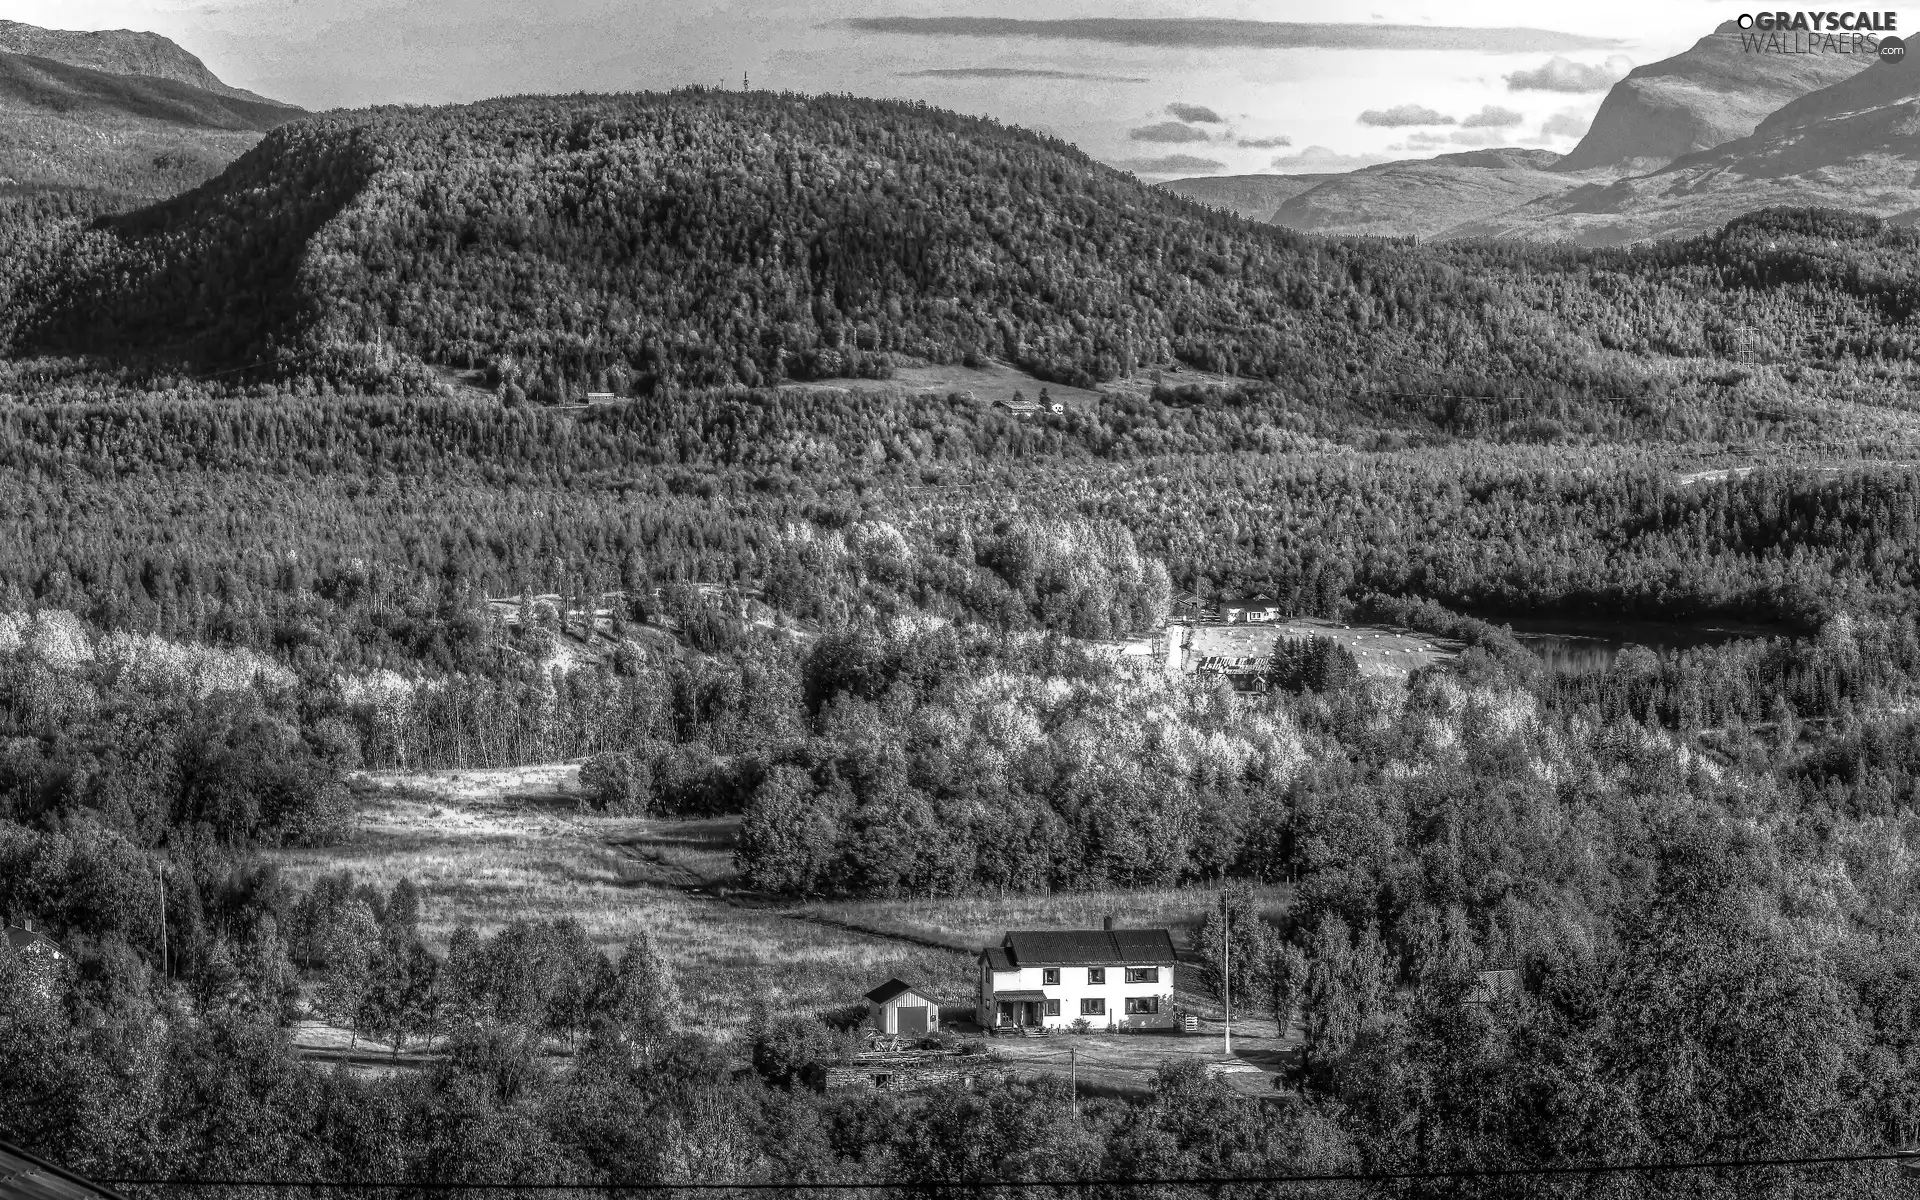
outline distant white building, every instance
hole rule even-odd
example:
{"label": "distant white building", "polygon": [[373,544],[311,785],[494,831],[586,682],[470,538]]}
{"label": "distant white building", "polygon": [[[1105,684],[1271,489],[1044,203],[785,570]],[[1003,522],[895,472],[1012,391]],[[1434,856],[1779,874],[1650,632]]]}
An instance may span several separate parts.
{"label": "distant white building", "polygon": [[1173,1004],[1175,953],[1170,933],[1163,929],[1118,930],[1109,927],[1097,930],[1015,931],[1006,934],[1001,945],[983,950],[979,958],[980,998],[977,1019],[984,1028],[1006,1030],[1034,1027],[1064,1029],[1083,1019],[1098,1029],[1176,1028]]}

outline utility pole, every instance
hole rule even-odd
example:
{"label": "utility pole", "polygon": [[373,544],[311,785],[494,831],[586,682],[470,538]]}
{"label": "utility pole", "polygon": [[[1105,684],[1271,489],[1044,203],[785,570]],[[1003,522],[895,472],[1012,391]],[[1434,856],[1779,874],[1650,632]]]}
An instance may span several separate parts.
{"label": "utility pole", "polygon": [[166,891],[164,867],[164,860],[158,860],[160,891],[159,904],[161,952],[163,973],[163,979],[170,979],[169,953],[166,920]]}
{"label": "utility pole", "polygon": [[1223,938],[1223,978],[1222,983],[1225,1006],[1225,1016],[1223,1036],[1225,1057],[1230,1059],[1232,1055],[1231,1044],[1231,979],[1230,966],[1231,944],[1231,932],[1226,892],[1223,888],[1221,895],[1222,926]]}

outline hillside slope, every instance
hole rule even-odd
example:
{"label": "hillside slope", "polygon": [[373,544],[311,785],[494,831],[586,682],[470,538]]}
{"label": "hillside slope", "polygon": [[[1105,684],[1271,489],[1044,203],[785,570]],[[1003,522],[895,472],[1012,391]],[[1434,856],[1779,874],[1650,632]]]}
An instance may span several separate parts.
{"label": "hillside slope", "polygon": [[1584,138],[1555,168],[1569,173],[1604,168],[1644,171],[1656,169],[1678,158],[1750,135],[1767,116],[1798,97],[1845,80],[1874,63],[1871,57],[1838,53],[1789,54],[1752,52],[1735,22],[1728,19],[1682,54],[1635,68],[1609,91]]}
{"label": "hillside slope", "polygon": [[298,109],[208,91],[169,79],[107,73],[35,56],[0,53],[0,187],[23,190],[67,189],[117,194],[144,200],[172,195],[205,181],[254,144],[265,131],[303,114]]}
{"label": "hillside slope", "polygon": [[1567,192],[1495,219],[1463,224],[1451,236],[1499,235],[1574,240],[1586,245],[1615,245],[1637,240],[1688,235],[1712,229],[1743,213],[1779,206],[1844,208],[1909,222],[1920,216],[1920,74],[1903,65],[1872,68],[1791,102],[1764,120],[1750,136],[1680,159],[1658,172]]}
{"label": "hillside slope", "polygon": [[[1706,240],[1652,256],[1498,246],[1422,247],[1322,241],[1205,209],[1098,164],[1066,144],[983,120],[898,102],[695,90],[610,97],[524,98],[434,110],[387,108],[281,126],[214,181],[163,204],[56,237],[10,285],[0,324],[15,352],[95,355],[254,370],[297,389],[433,390],[438,368],[481,369],[507,399],[549,400],[591,388],[638,396],[695,387],[890,374],[896,364],[1000,357],[1045,378],[1083,385],[1175,359],[1215,372],[1272,380],[1304,398],[1372,389],[1483,394],[1651,394],[1715,372],[1732,325],[1806,322],[1794,275],[1743,283],[1749,242]],[[1909,356],[1919,336],[1885,305],[1882,279],[1912,271],[1910,240],[1872,225],[1849,236],[1861,270],[1820,287],[1822,320],[1837,312],[1873,331],[1879,356]]]}
{"label": "hillside slope", "polygon": [[1441,155],[1432,159],[1388,163],[1330,177],[1282,202],[1267,218],[1271,223],[1299,231],[1342,236],[1361,235],[1430,237],[1486,213],[1507,211],[1546,195],[1554,195],[1579,185],[1579,178],[1549,171],[1557,156],[1548,151],[1511,148]]}
{"label": "hillside slope", "polygon": [[1203,204],[1228,211],[1249,220],[1264,221],[1279,207],[1293,197],[1327,182],[1343,178],[1342,174],[1264,174],[1233,176],[1198,177],[1165,181],[1154,186]]}
{"label": "hillside slope", "polygon": [[173,81],[222,96],[271,103],[253,93],[225,84],[195,56],[167,38],[154,33],[125,30],[87,31],[54,30],[14,21],[0,20],[0,51],[45,58],[107,74],[146,77]]}

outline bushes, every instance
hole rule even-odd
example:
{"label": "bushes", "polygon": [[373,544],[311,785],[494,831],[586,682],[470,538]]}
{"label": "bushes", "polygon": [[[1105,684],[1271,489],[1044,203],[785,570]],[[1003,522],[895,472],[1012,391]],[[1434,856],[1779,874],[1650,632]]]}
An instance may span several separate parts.
{"label": "bushes", "polygon": [[579,778],[583,799],[593,810],[616,815],[644,815],[652,805],[654,785],[650,767],[627,752],[609,751],[594,756],[581,766]]}

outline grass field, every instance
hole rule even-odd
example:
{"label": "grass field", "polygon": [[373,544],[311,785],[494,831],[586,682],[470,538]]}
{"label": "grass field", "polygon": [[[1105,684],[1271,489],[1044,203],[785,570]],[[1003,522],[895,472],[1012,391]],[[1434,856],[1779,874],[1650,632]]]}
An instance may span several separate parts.
{"label": "grass field", "polygon": [[[363,774],[354,780],[360,808],[351,836],[334,846],[278,851],[275,857],[289,881],[304,888],[321,874],[345,869],[383,888],[408,877],[424,889],[422,933],[440,951],[461,922],[488,934],[516,919],[576,918],[596,942],[611,948],[645,931],[674,963],[695,1026],[723,1035],[741,1028],[756,996],[764,996],[777,1011],[817,1012],[844,1007],[895,975],[928,989],[958,1016],[971,1015],[976,979],[973,952],[1017,928],[1098,927],[1109,914],[1122,926],[1167,926],[1184,946],[1219,893],[1206,889],[796,903],[740,893],[730,850],[739,819],[672,821],[595,816],[578,808],[577,763],[507,769]],[[1148,1072],[1160,1053],[1193,1053],[1194,1043],[1121,1038],[1122,1058],[1158,1046],[1134,1067]],[[1275,914],[1287,904],[1284,889],[1268,889],[1262,904]],[[1052,1052],[1031,1046],[1014,1054],[1045,1066]]]}
{"label": "grass field", "polygon": [[1457,656],[1460,646],[1432,636],[1386,626],[1350,626],[1308,618],[1270,623],[1195,626],[1185,651],[1185,668],[1193,671],[1204,658],[1219,656],[1271,658],[1275,643],[1282,639],[1327,638],[1347,648],[1354,656],[1363,676],[1402,679],[1413,671]]}
{"label": "grass field", "polygon": [[354,832],[342,845],[279,852],[276,859],[291,882],[303,886],[322,873],[344,869],[383,887],[408,877],[424,887],[423,933],[439,950],[462,921],[489,933],[518,918],[576,917],[598,943],[612,948],[639,931],[649,934],[675,964],[694,1024],[720,1033],[740,1027],[755,995],[765,995],[777,1011],[816,1011],[844,1006],[893,975],[911,979],[943,996],[963,996],[971,989],[972,965],[963,955],[916,947],[687,892],[683,867],[730,871],[720,844],[731,832],[713,823],[693,823],[663,832],[662,823],[587,816],[575,809],[576,765],[362,777],[358,784],[362,808]]}
{"label": "grass field", "polygon": [[[1108,915],[1121,927],[1165,927],[1172,930],[1177,946],[1188,948],[1205,914],[1219,904],[1219,891],[1203,888],[1146,891],[1100,891],[1069,893],[824,902],[804,906],[805,912],[854,927],[911,936],[970,951],[999,942],[1006,931],[1015,929],[1100,928]],[[1259,893],[1264,912],[1276,916],[1285,910],[1288,896],[1284,888],[1268,888]]]}

